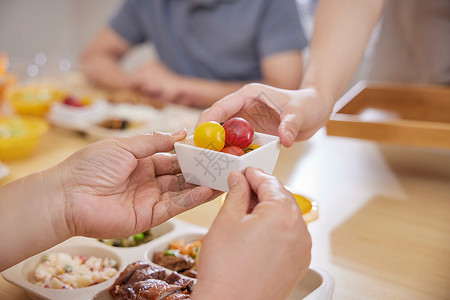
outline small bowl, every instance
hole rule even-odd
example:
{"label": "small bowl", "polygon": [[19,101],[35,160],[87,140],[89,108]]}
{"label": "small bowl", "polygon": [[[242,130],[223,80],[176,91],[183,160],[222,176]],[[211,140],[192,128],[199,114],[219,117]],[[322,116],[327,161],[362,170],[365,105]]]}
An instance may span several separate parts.
{"label": "small bowl", "polygon": [[52,103],[56,101],[61,101],[65,97],[66,93],[59,89],[47,86],[31,85],[29,86],[16,86],[7,90],[5,97],[11,104],[15,111],[19,114],[37,116],[42,117],[46,115]]}
{"label": "small bowl", "polygon": [[[48,125],[44,120],[33,117],[0,117],[0,160],[8,160],[24,158],[32,154],[36,148],[42,136],[48,129]],[[10,130],[14,127],[18,134],[12,134],[9,136],[2,135],[2,130]]]}
{"label": "small bowl", "polygon": [[175,142],[175,149],[182,172],[184,177],[187,182],[199,185],[204,185],[213,189],[228,192],[228,186],[227,181],[228,175],[232,172],[243,172],[247,167],[252,166],[261,169],[268,174],[272,174],[277,161],[280,149],[280,142],[278,137],[270,135],[255,132],[253,142],[254,143],[262,146],[254,150],[241,156],[237,156],[230,154],[202,148],[196,147],[193,140],[193,135],[179,142]]}

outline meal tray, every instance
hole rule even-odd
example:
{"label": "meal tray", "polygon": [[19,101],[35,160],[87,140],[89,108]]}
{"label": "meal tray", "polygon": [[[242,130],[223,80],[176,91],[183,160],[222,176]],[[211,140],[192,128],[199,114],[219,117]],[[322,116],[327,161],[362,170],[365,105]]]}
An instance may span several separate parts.
{"label": "meal tray", "polygon": [[[89,287],[71,290],[58,290],[45,288],[37,286],[32,283],[34,269],[41,260],[43,253],[59,252],[113,258],[119,263],[119,274],[129,264],[138,260],[148,261],[151,265],[156,265],[151,260],[154,252],[165,249],[172,240],[183,239],[187,242],[203,237],[209,229],[201,227],[176,219],[172,219],[152,229],[152,231],[156,238],[146,244],[129,248],[122,248],[109,246],[95,239],[82,237],[74,237],[48,250],[34,256],[2,272],[2,276],[8,281],[26,290],[31,299],[82,299],[111,300],[108,290],[118,275],[104,282]],[[331,299],[334,286],[334,281],[327,273],[319,269],[310,268],[302,280],[295,288],[288,298],[290,300],[305,299],[310,300],[319,299],[323,300]]]}
{"label": "meal tray", "polygon": [[450,149],[450,87],[440,86],[384,84],[364,81],[360,81],[343,96],[336,104],[334,113],[326,127],[328,135],[365,139],[381,142],[409,146],[417,146]]}

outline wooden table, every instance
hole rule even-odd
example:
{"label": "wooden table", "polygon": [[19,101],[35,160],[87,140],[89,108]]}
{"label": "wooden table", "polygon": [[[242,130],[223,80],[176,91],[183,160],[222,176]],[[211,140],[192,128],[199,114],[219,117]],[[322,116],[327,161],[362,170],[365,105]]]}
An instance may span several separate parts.
{"label": "wooden table", "polygon": [[[321,131],[308,142],[297,143],[292,149],[282,149],[275,173],[286,185],[293,187],[299,192],[319,202],[319,219],[308,226],[313,239],[312,265],[330,273],[335,280],[334,299],[450,299],[450,152],[430,149],[387,146],[359,140],[327,136]],[[43,140],[34,156],[28,159],[7,163],[11,170],[10,175],[1,181],[2,185],[33,172],[52,166],[90,142],[79,135],[58,129],[52,128]],[[210,226],[220,207],[216,200],[178,216],[182,219],[203,226]],[[0,299],[28,299],[24,291],[0,278]]]}

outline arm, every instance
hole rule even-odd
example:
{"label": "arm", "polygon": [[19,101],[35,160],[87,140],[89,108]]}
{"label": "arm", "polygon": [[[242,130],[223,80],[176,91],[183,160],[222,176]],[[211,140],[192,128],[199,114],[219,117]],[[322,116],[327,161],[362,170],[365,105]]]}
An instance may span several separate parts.
{"label": "arm", "polygon": [[385,0],[370,0],[366,1],[344,0],[321,0],[318,5],[313,35],[310,48],[310,54],[301,88],[305,88],[314,87],[322,97],[326,98],[333,105],[339,98],[346,89],[349,82],[359,64],[364,52],[367,43],[374,27],[378,21],[384,6]]}
{"label": "arm", "polygon": [[[219,99],[243,87],[247,82],[233,81],[235,82],[221,81],[190,77],[178,75],[167,68],[160,63],[155,61],[149,63],[136,72],[133,76],[132,82],[134,87],[144,91],[151,96],[167,101],[192,106],[205,108],[210,106]],[[261,66],[263,77],[261,83],[289,89],[295,89],[300,85],[302,70],[302,56],[301,51],[287,51],[267,56],[261,61]]]}
{"label": "arm", "polygon": [[269,128],[277,128],[275,132],[266,131],[273,134],[278,134],[283,145],[287,147],[291,147],[295,140],[306,140],[328,121],[334,105],[345,89],[364,52],[365,46],[380,15],[384,4],[384,0],[359,1],[355,0],[322,0],[318,7],[316,15],[315,28],[312,39],[309,58],[300,90],[294,92],[257,84],[248,85],[239,91],[224,98],[202,113],[198,123],[210,120],[222,122],[237,114],[244,112],[255,105],[255,101],[261,103],[269,108],[273,115],[266,121],[274,123]]}
{"label": "arm", "polygon": [[80,150],[56,166],[44,171],[30,175],[0,188],[0,218],[2,222],[0,229],[0,239],[7,242],[0,249],[0,272],[32,255],[49,248],[72,236],[79,235],[100,238],[116,238],[132,236],[155,226],[184,211],[214,198],[212,189],[202,186],[196,186],[186,183],[180,174],[180,170],[176,156],[165,152],[173,150],[174,142],[183,139],[186,134],[185,130],[171,134],[156,133],[102,140]]}
{"label": "arm", "polygon": [[[296,89],[300,84],[302,72],[302,56],[301,51],[291,51],[287,52],[279,53],[263,58],[261,65],[263,77],[260,83],[264,84],[287,89]],[[184,77],[181,84],[183,97],[185,101],[192,103],[196,101],[204,103],[203,107],[209,107],[219,99],[227,95],[236,91],[249,82],[234,82],[232,83],[194,78]]]}
{"label": "arm", "polygon": [[110,28],[108,27],[102,29],[88,46],[82,55],[82,68],[85,74],[91,81],[109,88],[122,89],[130,88],[130,76],[121,67],[120,60],[123,56],[131,47],[130,43],[123,38]]}

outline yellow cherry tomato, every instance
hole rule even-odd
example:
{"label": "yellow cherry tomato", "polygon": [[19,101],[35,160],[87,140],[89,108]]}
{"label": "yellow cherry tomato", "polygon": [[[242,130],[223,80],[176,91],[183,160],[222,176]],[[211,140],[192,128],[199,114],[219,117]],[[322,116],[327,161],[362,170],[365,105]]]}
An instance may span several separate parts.
{"label": "yellow cherry tomato", "polygon": [[224,147],[225,143],[225,131],[223,127],[218,123],[213,121],[209,121],[203,123],[198,126],[194,133],[194,140],[195,146],[203,148],[217,151],[221,151]]}

